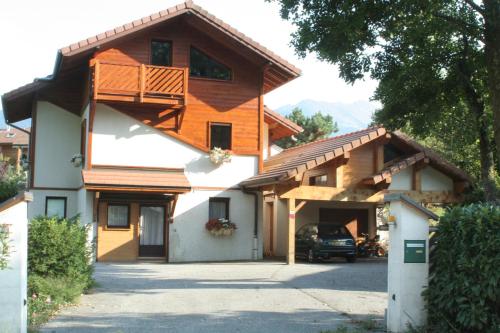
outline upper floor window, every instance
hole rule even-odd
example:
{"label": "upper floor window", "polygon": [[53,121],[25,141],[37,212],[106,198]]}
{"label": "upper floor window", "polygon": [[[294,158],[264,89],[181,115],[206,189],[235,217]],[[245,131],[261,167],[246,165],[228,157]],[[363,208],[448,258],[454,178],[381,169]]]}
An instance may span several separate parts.
{"label": "upper floor window", "polygon": [[160,66],[172,66],[172,43],[168,41],[152,40],[151,43],[151,65]]}
{"label": "upper floor window", "polygon": [[322,175],[321,175],[310,177],[309,180],[309,185],[314,186],[326,186],[328,183],[328,179],[326,174]]}
{"label": "upper floor window", "polygon": [[231,150],[231,133],[232,131],[231,124],[212,123],[210,126],[210,149],[213,149],[217,147],[226,150]]}
{"label": "upper floor window", "polygon": [[232,73],[231,69],[217,61],[212,58],[201,51],[191,46],[190,53],[190,75],[194,77],[208,78],[212,79],[225,80],[232,80]]}

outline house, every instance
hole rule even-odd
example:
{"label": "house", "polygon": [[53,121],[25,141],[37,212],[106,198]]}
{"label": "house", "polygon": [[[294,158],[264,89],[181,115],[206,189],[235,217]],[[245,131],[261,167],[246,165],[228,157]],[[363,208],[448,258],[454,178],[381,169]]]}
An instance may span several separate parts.
{"label": "house", "polygon": [[265,254],[277,256],[286,256],[289,263],[293,263],[295,256],[295,230],[306,224],[321,222],[334,222],[345,225],[354,237],[360,237],[362,233],[369,234],[372,238],[377,232],[377,214],[384,203],[384,195],[392,193],[403,193],[420,203],[448,204],[463,201],[463,191],[471,184],[471,177],[432,151],[422,146],[401,132],[388,133],[383,127],[374,127],[359,131],[306,144],[285,150],[280,153],[270,157],[264,163],[264,171],[240,183],[242,187],[248,190],[259,190],[263,192],[264,202],[263,245]]}
{"label": "house", "polygon": [[[457,202],[470,180],[465,174],[399,133],[387,133],[384,128],[373,128],[284,150],[273,145],[274,141],[300,133],[301,127],[264,106],[264,95],[299,76],[299,69],[191,2],[186,2],[172,8],[159,12],[73,44],[58,51],[54,74],[2,95],[6,123],[32,118],[32,127],[29,157],[30,173],[29,181],[34,200],[28,205],[29,217],[40,215],[71,217],[79,214],[81,222],[92,227],[97,261],[132,261],[142,258],[161,258],[170,262],[261,259],[264,254],[287,256],[293,263],[295,227],[307,222],[325,219],[341,219],[355,235],[365,231],[376,233],[376,211],[388,191],[404,192],[421,202]],[[210,219],[228,219],[238,227],[231,236],[217,237],[207,231],[204,226]],[[211,157],[215,147],[231,151],[230,162],[218,164]]]}
{"label": "house", "polygon": [[[93,236],[96,240],[96,257],[98,261],[131,261],[141,258],[165,258],[170,262],[216,260],[246,260],[262,258],[261,205],[260,193],[244,191],[238,184],[262,171],[264,158],[271,155],[273,141],[301,132],[300,127],[264,106],[263,95],[300,76],[299,69],[189,1],[60,49],[53,74],[7,93],[2,98],[6,122],[11,123],[28,118],[32,119],[29,184],[35,200],[29,206],[29,217],[40,215],[74,216],[79,213],[82,223],[94,226]],[[205,230],[205,224],[212,218],[227,218],[237,226],[236,232],[231,237],[214,237]],[[209,152],[216,147],[232,151],[231,162],[218,165],[212,163]]]}
{"label": "house", "polygon": [[0,129],[0,152],[1,156],[5,159],[18,170],[20,170],[27,159],[28,155],[28,149],[30,130],[29,128],[25,129],[10,127],[12,126],[8,126],[4,129]]}

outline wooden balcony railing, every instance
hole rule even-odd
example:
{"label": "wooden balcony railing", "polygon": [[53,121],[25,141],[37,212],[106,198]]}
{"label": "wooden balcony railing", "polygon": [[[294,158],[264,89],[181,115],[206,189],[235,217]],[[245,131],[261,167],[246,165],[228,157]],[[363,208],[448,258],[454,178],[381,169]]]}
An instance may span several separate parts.
{"label": "wooden balcony railing", "polygon": [[92,76],[93,80],[93,96],[95,100],[140,103],[147,103],[171,105],[185,105],[187,95],[188,83],[188,68],[165,67],[140,64],[122,64],[93,59],[91,63]]}

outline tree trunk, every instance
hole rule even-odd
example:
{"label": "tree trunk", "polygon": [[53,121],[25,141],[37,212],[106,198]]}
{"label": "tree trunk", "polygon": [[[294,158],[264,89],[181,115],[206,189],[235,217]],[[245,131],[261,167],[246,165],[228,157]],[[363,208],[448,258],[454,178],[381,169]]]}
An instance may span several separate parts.
{"label": "tree trunk", "polygon": [[481,182],[485,192],[485,199],[491,202],[496,201],[494,175],[495,174],[493,152],[488,135],[488,122],[484,103],[479,95],[472,86],[470,79],[467,75],[464,75],[463,85],[467,103],[475,117],[475,121],[478,133],[481,168]]}
{"label": "tree trunk", "polygon": [[483,16],[485,20],[485,50],[486,64],[488,72],[488,83],[490,94],[490,101],[493,114],[493,125],[496,148],[496,153],[497,169],[500,173],[500,0],[484,0],[484,14]]}

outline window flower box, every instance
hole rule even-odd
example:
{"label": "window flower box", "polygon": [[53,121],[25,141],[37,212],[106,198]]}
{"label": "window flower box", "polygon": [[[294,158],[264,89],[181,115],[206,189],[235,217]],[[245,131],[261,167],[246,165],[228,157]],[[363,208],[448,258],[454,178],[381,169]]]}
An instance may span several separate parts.
{"label": "window flower box", "polygon": [[72,163],[74,167],[81,167],[83,164],[83,156],[80,154],[74,154],[70,161]]}
{"label": "window flower box", "polygon": [[205,225],[206,230],[216,237],[224,237],[231,236],[237,228],[235,224],[226,219],[220,218],[218,219],[210,219]]}
{"label": "window flower box", "polygon": [[210,149],[209,155],[211,162],[217,165],[220,165],[224,163],[228,163],[230,162],[232,157],[232,153],[230,150],[226,150],[216,147],[211,150]]}

